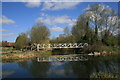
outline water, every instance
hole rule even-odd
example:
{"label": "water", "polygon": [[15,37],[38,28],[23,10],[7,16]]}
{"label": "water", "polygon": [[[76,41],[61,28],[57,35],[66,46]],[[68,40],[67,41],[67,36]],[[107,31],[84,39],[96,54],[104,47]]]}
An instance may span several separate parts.
{"label": "water", "polygon": [[68,62],[70,61],[60,62],[59,61],[53,62],[39,62],[35,59],[34,59],[27,61],[18,62],[4,63],[2,65],[2,69],[3,75],[2,73],[3,78],[89,78],[92,73],[97,72],[103,72],[110,73],[116,75],[120,72],[119,65],[120,67],[120,60],[118,59],[118,55],[115,55],[111,56],[105,56],[97,57],[93,57],[87,61],[78,61],[74,62],[76,61]]}

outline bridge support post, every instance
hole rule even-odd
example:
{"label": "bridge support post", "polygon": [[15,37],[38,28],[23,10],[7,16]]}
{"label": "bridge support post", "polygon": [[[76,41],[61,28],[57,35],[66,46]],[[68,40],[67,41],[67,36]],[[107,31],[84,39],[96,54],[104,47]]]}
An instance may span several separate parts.
{"label": "bridge support post", "polygon": [[39,51],[40,47],[39,48],[40,44],[37,44],[37,51]]}

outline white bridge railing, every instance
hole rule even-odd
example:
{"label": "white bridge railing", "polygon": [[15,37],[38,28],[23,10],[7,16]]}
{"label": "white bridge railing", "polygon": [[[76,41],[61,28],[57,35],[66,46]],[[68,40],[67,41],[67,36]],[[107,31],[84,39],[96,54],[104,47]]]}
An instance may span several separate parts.
{"label": "white bridge railing", "polygon": [[38,44],[34,43],[32,46],[37,48],[37,50],[47,48],[83,48],[84,46],[88,46],[88,43],[64,43],[50,44]]}

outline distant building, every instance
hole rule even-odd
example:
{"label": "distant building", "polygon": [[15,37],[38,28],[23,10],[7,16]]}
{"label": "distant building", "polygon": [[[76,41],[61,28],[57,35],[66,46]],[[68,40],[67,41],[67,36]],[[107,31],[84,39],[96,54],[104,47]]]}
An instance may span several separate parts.
{"label": "distant building", "polygon": [[13,47],[15,43],[9,43],[8,41],[7,46],[8,47]]}
{"label": "distant building", "polygon": [[16,43],[11,43],[6,41],[2,41],[2,45],[1,43],[0,46],[5,47],[14,47],[14,44]]}

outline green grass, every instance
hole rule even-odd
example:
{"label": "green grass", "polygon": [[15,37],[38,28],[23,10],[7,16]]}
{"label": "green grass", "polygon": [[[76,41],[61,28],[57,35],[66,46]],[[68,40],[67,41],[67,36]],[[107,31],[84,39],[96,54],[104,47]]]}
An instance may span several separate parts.
{"label": "green grass", "polygon": [[1,47],[2,51],[14,50],[14,48],[12,47]]}
{"label": "green grass", "polygon": [[120,50],[120,47],[107,46],[102,46],[100,49],[100,51],[108,51],[109,52],[116,51]]}
{"label": "green grass", "polygon": [[9,55],[11,53],[2,53],[2,55]]}
{"label": "green grass", "polygon": [[44,57],[48,57],[52,55],[52,52],[50,51],[34,51],[34,52],[38,58],[39,57],[41,56]]}
{"label": "green grass", "polygon": [[25,54],[27,52],[15,52],[11,51],[7,53],[2,53],[2,55],[6,55],[17,54]]}
{"label": "green grass", "polygon": [[118,75],[114,75],[109,73],[101,72],[97,72],[99,73],[94,73],[90,75],[90,78],[96,78],[96,80],[99,80],[107,78],[118,78]]}

